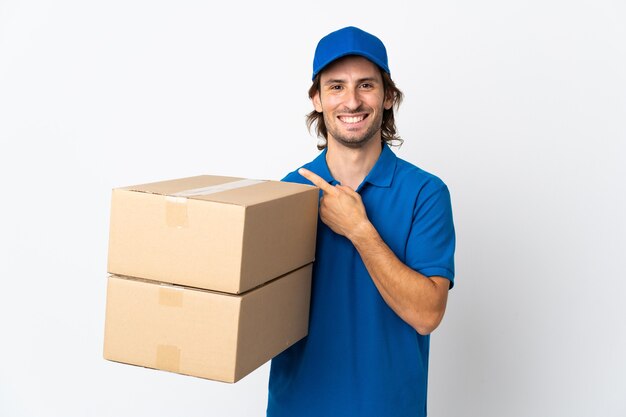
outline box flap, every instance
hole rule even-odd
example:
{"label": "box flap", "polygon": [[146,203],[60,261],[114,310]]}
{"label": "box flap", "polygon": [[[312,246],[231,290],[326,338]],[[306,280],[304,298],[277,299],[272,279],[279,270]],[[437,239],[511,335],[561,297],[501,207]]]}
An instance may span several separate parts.
{"label": "box flap", "polygon": [[172,195],[183,191],[222,184],[241,180],[244,178],[223,176],[203,175],[177,179],[123,187],[120,187],[120,189],[131,191],[145,192],[150,193],[164,195]]}
{"label": "box flap", "polygon": [[209,201],[235,204],[243,206],[250,206],[276,200],[285,197],[304,192],[308,192],[315,187],[308,185],[294,183],[275,181],[265,181],[257,184],[208,195],[199,195],[192,198]]}
{"label": "box flap", "polygon": [[310,191],[313,186],[294,183],[266,180],[252,180],[236,177],[230,177],[206,175],[198,176],[119,188],[123,190],[152,193],[161,195],[178,196],[193,199],[231,204],[249,206],[266,202],[302,192]]}

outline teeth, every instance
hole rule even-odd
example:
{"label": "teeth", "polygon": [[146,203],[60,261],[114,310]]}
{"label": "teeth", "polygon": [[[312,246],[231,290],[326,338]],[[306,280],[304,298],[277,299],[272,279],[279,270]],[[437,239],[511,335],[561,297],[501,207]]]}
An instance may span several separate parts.
{"label": "teeth", "polygon": [[356,123],[362,121],[364,118],[364,116],[357,116],[355,117],[341,117],[341,119],[343,122],[350,123]]}

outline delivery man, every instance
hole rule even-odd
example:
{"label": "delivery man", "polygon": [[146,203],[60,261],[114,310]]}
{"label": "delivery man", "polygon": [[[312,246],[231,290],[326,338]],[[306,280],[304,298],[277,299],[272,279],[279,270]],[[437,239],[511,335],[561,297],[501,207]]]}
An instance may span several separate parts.
{"label": "delivery man", "polygon": [[308,336],[273,359],[270,374],[267,416],[272,417],[410,417],[426,416],[429,343],[429,335],[441,322],[446,306],[448,291],[453,286],[455,237],[449,191],[440,179],[397,157],[388,145],[399,139],[396,133],[393,111],[403,97],[391,79],[385,45],[376,37],[355,27],[347,27],[331,33],[320,40],[315,52],[311,87],[309,93],[314,109],[308,116],[308,122],[323,140],[322,151],[316,159],[284,177],[285,181],[313,184],[320,188],[320,209]]}

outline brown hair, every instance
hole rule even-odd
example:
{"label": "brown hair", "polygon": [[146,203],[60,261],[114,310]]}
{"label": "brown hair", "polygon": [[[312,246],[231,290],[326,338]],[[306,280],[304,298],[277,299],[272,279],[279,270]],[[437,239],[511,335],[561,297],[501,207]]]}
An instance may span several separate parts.
{"label": "brown hair", "polygon": [[[398,89],[388,73],[381,70],[385,97],[391,96],[393,100],[393,106],[388,110],[384,108],[381,129],[381,140],[391,146],[400,146],[404,141],[396,132],[394,109],[398,110],[403,98],[403,93]],[[320,142],[317,146],[320,151],[327,147],[327,129],[324,122],[323,114],[314,110],[306,115],[306,125],[310,131],[315,124],[315,131],[318,137],[326,142]],[[321,73],[318,73],[314,79],[308,93],[310,99],[320,92],[320,83]]]}

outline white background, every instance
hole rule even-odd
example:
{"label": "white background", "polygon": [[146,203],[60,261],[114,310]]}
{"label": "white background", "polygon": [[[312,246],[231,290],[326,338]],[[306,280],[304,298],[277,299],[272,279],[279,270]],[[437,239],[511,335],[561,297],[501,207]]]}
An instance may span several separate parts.
{"label": "white background", "polygon": [[114,187],[201,174],[216,174],[275,180],[316,156],[316,140],[305,129],[312,56],[319,37],[343,26],[356,25],[379,36],[387,45],[393,77],[407,97],[398,114],[398,129],[406,141],[397,155],[440,176],[451,189],[458,240],[457,279],[443,324],[432,336],[429,400],[429,416],[623,417],[626,413],[626,308],[625,297],[626,214],[626,4],[622,1],[400,1],[233,2],[222,4],[200,1],[59,1],[0,0],[0,256],[0,416],[263,416],[267,397],[268,364],[233,385],[107,362],[102,357],[110,189]]}

